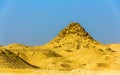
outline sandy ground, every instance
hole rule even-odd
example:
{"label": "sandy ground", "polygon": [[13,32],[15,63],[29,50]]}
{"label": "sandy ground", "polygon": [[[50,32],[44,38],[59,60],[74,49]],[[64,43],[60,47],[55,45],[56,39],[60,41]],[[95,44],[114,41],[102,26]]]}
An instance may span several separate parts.
{"label": "sandy ground", "polygon": [[63,71],[51,70],[38,70],[28,73],[0,73],[0,75],[120,75],[120,71],[115,70],[117,71],[89,71],[83,70],[79,70],[65,71],[67,72]]}

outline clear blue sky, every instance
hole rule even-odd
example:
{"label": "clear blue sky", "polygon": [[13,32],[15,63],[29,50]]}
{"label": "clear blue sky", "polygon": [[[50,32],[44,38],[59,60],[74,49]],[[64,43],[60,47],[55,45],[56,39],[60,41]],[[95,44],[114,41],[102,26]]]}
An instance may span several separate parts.
{"label": "clear blue sky", "polygon": [[74,22],[79,22],[86,30],[88,32],[93,36],[93,38],[103,43],[120,43],[120,0],[0,0],[0,45],[7,45],[11,43],[19,43],[29,45],[40,45],[44,44],[48,42],[57,35],[59,31],[68,25],[69,23]]}

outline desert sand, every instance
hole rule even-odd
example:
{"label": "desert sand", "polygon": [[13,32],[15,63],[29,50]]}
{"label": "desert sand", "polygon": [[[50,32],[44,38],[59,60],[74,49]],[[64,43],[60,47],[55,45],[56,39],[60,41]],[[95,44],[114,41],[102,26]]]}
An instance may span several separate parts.
{"label": "desert sand", "polygon": [[120,44],[103,44],[97,41],[89,35],[89,33],[85,31],[85,29],[78,23],[70,23],[67,27],[60,31],[60,33],[48,43],[41,46],[29,46],[20,44],[16,44],[16,43],[5,46],[1,46],[0,49],[0,74],[3,75],[120,75],[120,55],[119,57],[120,51]]}

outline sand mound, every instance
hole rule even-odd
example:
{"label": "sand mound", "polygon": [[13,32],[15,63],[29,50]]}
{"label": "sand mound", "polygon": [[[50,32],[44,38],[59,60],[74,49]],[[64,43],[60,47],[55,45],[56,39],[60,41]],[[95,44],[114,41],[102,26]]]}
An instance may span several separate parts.
{"label": "sand mound", "polygon": [[8,50],[2,48],[1,50],[0,48],[0,67],[3,68],[14,68],[15,70],[15,68],[19,69],[32,68],[37,68],[37,67],[30,64],[18,56],[12,52]]}
{"label": "sand mound", "polygon": [[12,43],[14,44],[11,44],[3,47],[10,48],[12,49],[13,48],[29,48],[31,46],[27,46],[22,44]]}

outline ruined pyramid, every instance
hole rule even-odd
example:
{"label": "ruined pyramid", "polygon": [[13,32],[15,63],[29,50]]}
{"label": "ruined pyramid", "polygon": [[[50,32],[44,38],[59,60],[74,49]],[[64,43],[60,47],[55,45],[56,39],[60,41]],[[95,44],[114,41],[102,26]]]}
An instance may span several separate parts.
{"label": "ruined pyramid", "polygon": [[82,48],[93,47],[96,45],[100,45],[101,43],[92,38],[85,30],[79,23],[73,22],[71,23],[65,28],[61,31],[60,32],[58,35],[59,36],[56,36],[53,40],[48,43],[51,47],[57,48],[61,48],[62,46],[62,48],[71,49],[77,50]]}

